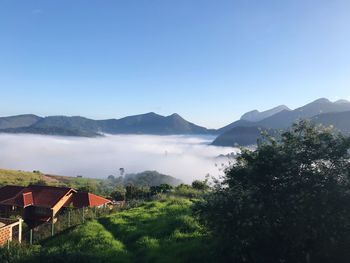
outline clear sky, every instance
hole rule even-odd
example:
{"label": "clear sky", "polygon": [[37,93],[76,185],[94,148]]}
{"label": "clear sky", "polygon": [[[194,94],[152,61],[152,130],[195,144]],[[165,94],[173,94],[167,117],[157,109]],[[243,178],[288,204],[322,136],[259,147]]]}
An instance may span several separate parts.
{"label": "clear sky", "polygon": [[238,118],[243,113],[252,109],[264,110],[282,103],[294,108],[321,97],[350,99],[350,0],[152,0],[74,0],[44,0],[38,1],[0,0],[0,87],[1,95],[0,116],[31,113],[41,115],[80,115],[93,118],[115,118],[152,111],[165,115],[176,112],[192,122],[212,128],[220,127]]}

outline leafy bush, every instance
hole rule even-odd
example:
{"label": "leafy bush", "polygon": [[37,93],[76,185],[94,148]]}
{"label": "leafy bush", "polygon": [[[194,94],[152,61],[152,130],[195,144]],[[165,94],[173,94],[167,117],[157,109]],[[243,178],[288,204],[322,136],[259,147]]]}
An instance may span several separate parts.
{"label": "leafy bush", "polygon": [[174,188],[171,185],[167,184],[162,184],[158,186],[152,186],[150,187],[150,191],[151,195],[155,195],[169,192],[169,191]]}
{"label": "leafy bush", "polygon": [[150,191],[148,187],[139,187],[132,184],[130,184],[126,186],[126,195],[125,193],[126,200],[143,199],[148,198],[150,195]]}
{"label": "leafy bush", "polygon": [[313,126],[307,122],[303,121],[293,126],[291,130],[281,135],[281,141],[276,141],[272,138],[268,138],[254,151],[244,150],[236,163],[226,169],[224,180],[217,183],[213,192],[207,195],[203,201],[197,204],[196,210],[202,222],[210,228],[215,236],[220,240],[221,253],[227,261],[242,262],[349,262],[350,230],[350,166],[349,157],[350,139],[325,128]]}
{"label": "leafy bush", "polygon": [[207,183],[207,180],[202,181],[198,180],[196,180],[192,182],[192,188],[195,188],[193,189],[204,191],[209,189],[209,187]]}
{"label": "leafy bush", "polygon": [[202,196],[203,195],[203,191],[196,189],[189,185],[184,184],[180,184],[182,185],[177,186],[172,193],[172,195],[181,197],[190,198],[198,198]]}
{"label": "leafy bush", "polygon": [[119,201],[123,201],[125,200],[126,192],[125,188],[121,186],[117,186],[114,190],[110,195],[113,200]]}

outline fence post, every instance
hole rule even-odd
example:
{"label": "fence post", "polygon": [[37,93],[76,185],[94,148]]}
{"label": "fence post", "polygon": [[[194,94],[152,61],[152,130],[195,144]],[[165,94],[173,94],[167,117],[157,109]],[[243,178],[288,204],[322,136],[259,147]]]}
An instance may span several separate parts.
{"label": "fence post", "polygon": [[54,218],[52,218],[51,227],[51,236],[54,236]]}
{"label": "fence post", "polygon": [[31,228],[29,234],[30,232],[29,240],[31,246],[33,243],[33,229]]}
{"label": "fence post", "polygon": [[19,230],[18,235],[18,242],[21,243],[22,241],[22,226],[23,220],[21,217],[19,220],[19,228],[18,232]]}
{"label": "fence post", "polygon": [[68,210],[68,227],[72,226],[71,225],[71,212],[72,211]]}
{"label": "fence post", "polygon": [[7,249],[10,250],[10,240],[7,240]]}

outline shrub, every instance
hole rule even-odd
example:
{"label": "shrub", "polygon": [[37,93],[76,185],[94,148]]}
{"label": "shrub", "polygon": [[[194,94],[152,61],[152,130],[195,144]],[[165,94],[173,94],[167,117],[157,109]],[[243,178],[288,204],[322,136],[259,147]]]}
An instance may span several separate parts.
{"label": "shrub", "polygon": [[349,262],[348,248],[350,244],[350,166],[349,157],[350,139],[323,127],[316,127],[304,121],[293,126],[291,130],[282,134],[280,142],[268,137],[255,151],[243,150],[242,154],[235,164],[227,168],[222,182],[218,182],[213,192],[207,195],[204,200],[196,205],[196,210],[203,223],[207,225],[221,242],[221,253],[227,261],[242,262]]}
{"label": "shrub", "polygon": [[192,182],[192,188],[195,188],[193,189],[204,191],[209,189],[209,187],[207,183],[207,180],[204,181],[196,180]]}
{"label": "shrub", "polygon": [[111,194],[112,199],[118,201],[124,201],[125,199],[126,192],[125,188],[121,186],[117,186],[113,192]]}
{"label": "shrub", "polygon": [[176,196],[190,198],[197,198],[201,196],[202,196],[203,192],[196,189],[195,189],[189,185],[184,184],[178,185],[180,186],[175,187],[174,191],[172,194]]}

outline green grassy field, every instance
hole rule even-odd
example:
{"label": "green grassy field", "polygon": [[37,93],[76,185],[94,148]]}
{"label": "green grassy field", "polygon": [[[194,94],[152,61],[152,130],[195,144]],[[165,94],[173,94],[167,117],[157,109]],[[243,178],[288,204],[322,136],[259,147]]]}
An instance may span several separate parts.
{"label": "green grassy field", "polygon": [[[164,196],[156,201],[146,202],[134,208],[117,212],[105,217],[89,221],[84,224],[65,231],[47,240],[42,241],[39,246],[14,246],[9,252],[4,248],[0,249],[0,262],[81,262],[195,262],[214,262],[212,254],[213,243],[209,237],[207,232],[196,220],[192,215],[192,207],[193,203],[190,199],[198,191],[184,187],[178,189],[170,196]],[[75,188],[97,185],[100,181],[94,179],[47,175],[41,173],[6,170],[1,169],[0,174],[1,185],[11,184],[18,185],[25,185],[38,183],[56,186],[69,186]],[[187,196],[186,198],[180,196]]]}
{"label": "green grassy field", "polygon": [[212,242],[205,231],[191,215],[192,202],[188,199],[167,197],[163,200],[148,202],[138,207],[120,212],[95,220],[89,221],[84,224],[58,235],[53,238],[43,242],[38,255],[25,262],[41,262],[37,260],[43,259],[47,262],[166,262],[214,262],[212,255]]}
{"label": "green grassy field", "polygon": [[44,184],[54,186],[65,186],[75,188],[79,188],[84,187],[90,185],[97,185],[101,180],[97,179],[72,177],[67,176],[49,175],[38,172],[30,172],[15,170],[4,169],[0,169],[0,186],[9,185],[17,185],[26,186],[30,184]]}
{"label": "green grassy field", "polygon": [[1,185],[8,185],[6,184],[15,185],[27,185],[31,183],[36,183],[43,179],[43,178],[42,174],[14,170],[10,170],[0,169],[0,181]]}

